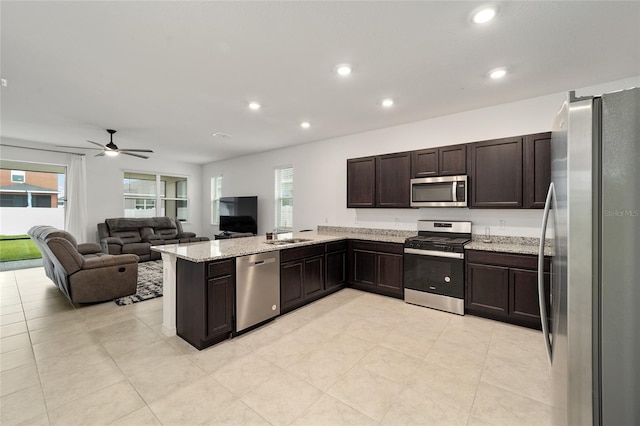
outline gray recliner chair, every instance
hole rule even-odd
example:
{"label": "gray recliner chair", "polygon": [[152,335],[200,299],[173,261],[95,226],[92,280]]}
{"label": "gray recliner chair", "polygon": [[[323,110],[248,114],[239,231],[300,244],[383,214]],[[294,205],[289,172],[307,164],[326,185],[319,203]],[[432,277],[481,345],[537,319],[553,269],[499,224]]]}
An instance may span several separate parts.
{"label": "gray recliner chair", "polygon": [[136,293],[137,289],[138,263],[138,256],[133,254],[111,255],[103,253],[99,244],[93,243],[78,244],[73,236],[68,232],[49,226],[35,226],[29,229],[28,234],[41,252],[46,275],[53,281],[72,303],[90,303],[106,301]]}

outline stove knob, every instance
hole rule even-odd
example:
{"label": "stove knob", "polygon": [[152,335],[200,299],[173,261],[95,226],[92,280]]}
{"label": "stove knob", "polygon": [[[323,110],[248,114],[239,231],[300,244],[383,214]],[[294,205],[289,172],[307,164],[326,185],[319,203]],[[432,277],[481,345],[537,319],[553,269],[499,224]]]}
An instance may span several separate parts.
{"label": "stove knob", "polygon": [[445,276],[444,280],[446,283],[450,283],[451,280],[449,276]]}

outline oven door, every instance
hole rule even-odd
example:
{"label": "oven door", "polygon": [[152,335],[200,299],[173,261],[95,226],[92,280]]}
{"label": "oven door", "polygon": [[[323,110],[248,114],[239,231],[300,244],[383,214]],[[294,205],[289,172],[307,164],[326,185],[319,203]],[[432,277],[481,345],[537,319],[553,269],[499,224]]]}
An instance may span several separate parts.
{"label": "oven door", "polygon": [[436,294],[460,299],[464,299],[464,253],[458,253],[442,252],[410,249],[406,248],[404,254],[404,288],[412,290]]}

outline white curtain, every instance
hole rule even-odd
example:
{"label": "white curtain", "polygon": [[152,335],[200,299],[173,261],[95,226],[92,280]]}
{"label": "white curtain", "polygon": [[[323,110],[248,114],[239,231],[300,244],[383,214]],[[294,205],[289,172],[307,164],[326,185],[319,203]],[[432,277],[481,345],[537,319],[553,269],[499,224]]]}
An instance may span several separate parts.
{"label": "white curtain", "polygon": [[86,242],[87,216],[86,174],[86,160],[84,155],[72,155],[70,163],[67,171],[66,184],[66,199],[65,230],[73,235],[79,243]]}

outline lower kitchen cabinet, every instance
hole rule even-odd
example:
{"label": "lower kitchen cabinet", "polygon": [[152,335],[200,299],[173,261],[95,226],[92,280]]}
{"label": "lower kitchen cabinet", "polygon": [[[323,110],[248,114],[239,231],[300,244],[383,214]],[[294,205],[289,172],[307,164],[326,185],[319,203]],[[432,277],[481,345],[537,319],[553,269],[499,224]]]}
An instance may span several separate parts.
{"label": "lower kitchen cabinet", "polygon": [[403,271],[403,245],[396,243],[384,243],[360,241],[349,241],[348,247],[349,259],[349,276],[348,281],[350,286],[362,290],[399,298],[404,298]]}
{"label": "lower kitchen cabinet", "polygon": [[198,349],[202,349],[229,338],[233,331],[235,287],[235,259],[228,259],[219,261],[195,263],[178,258],[176,266],[176,319],[177,335],[184,339]]}
{"label": "lower kitchen cabinet", "polygon": [[[466,254],[465,311],[468,313],[516,324],[541,329],[538,301],[537,262],[537,256],[488,252],[469,250]],[[550,300],[550,259],[545,258],[544,264],[545,272],[545,298],[547,302],[547,310],[549,314]]]}
{"label": "lower kitchen cabinet", "polygon": [[325,244],[317,244],[297,248],[285,249],[280,252],[281,269],[280,271],[281,293],[281,313],[285,313],[326,295],[325,278]]}
{"label": "lower kitchen cabinet", "polygon": [[342,286],[346,283],[347,244],[346,241],[330,242],[326,244],[325,265],[326,270],[325,279],[325,286],[326,290],[336,289]]}

